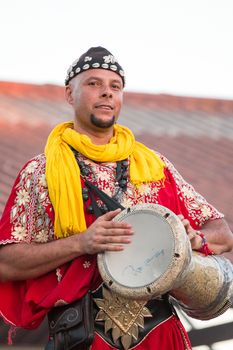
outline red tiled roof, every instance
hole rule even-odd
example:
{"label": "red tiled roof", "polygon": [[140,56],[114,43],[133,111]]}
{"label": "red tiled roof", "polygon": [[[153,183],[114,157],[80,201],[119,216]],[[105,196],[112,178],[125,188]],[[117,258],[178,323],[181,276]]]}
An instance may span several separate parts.
{"label": "red tiled roof", "polygon": [[64,100],[64,91],[63,87],[54,85],[47,84],[45,85],[39,85],[24,83],[8,82],[4,81],[0,81],[0,94],[3,95],[7,96],[11,96],[15,98],[24,98],[26,97],[31,100],[44,100],[55,101],[59,102]]}
{"label": "red tiled roof", "polygon": [[[163,94],[157,94],[126,92],[125,91],[124,100],[127,105],[136,107],[137,106],[141,107],[146,106],[147,108],[171,110],[176,111],[182,110],[189,111],[203,111],[209,113],[222,113],[226,115],[232,115],[233,111],[233,101],[229,100],[203,98],[187,97]],[[26,97],[31,100],[44,100],[64,103],[64,87],[50,84],[40,85],[22,83],[8,82],[0,81],[0,95],[10,96],[16,98],[24,98]]]}
{"label": "red tiled roof", "polygon": [[173,111],[181,111],[179,110],[188,111],[201,111],[209,113],[222,113],[227,116],[228,115],[232,115],[233,109],[233,101],[229,100],[216,99],[206,98],[201,98],[178,96],[163,94],[154,95],[156,94],[132,93],[126,93],[125,102],[129,105],[142,107],[143,106],[154,109],[163,109]]}

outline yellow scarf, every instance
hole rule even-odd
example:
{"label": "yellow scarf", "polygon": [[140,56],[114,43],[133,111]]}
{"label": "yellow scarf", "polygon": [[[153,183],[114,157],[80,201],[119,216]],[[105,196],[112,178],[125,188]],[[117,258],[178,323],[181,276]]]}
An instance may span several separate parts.
{"label": "yellow scarf", "polygon": [[46,178],[48,185],[49,194],[55,213],[55,223],[54,228],[56,237],[59,238],[65,237],[75,233],[83,232],[86,228],[80,177],[80,170],[70,146],[82,154],[89,159],[99,162],[116,162],[130,157],[130,180],[133,184],[138,185],[148,182],[164,180],[164,163],[154,152],[135,140],[134,136],[128,128],[118,125],[114,125],[114,135],[107,145],[97,145],[93,144],[88,136],[79,133],[74,130],[72,122],[68,122],[57,125],[49,135],[45,149],[46,163]]}

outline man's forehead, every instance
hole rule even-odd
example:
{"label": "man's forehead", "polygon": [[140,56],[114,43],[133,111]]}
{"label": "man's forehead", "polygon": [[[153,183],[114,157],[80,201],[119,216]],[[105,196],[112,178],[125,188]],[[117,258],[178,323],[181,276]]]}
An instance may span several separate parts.
{"label": "man's forehead", "polygon": [[81,80],[94,79],[105,80],[107,79],[113,81],[117,81],[121,83],[122,83],[122,80],[120,76],[114,72],[108,70],[102,69],[88,69],[90,70],[86,71],[79,75],[79,79]]}

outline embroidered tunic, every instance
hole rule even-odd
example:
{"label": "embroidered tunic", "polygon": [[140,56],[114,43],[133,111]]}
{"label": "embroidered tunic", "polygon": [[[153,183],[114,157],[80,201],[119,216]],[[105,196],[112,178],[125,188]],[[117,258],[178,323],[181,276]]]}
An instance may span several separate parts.
{"label": "embroidered tunic", "polygon": [[[8,323],[29,329],[34,329],[40,324],[46,314],[52,307],[65,303],[69,303],[81,297],[90,289],[96,289],[102,281],[98,271],[95,255],[83,255],[47,274],[36,279],[24,281],[1,283],[0,313]],[[45,156],[42,154],[27,162],[17,177],[0,222],[0,245],[23,242],[32,243],[45,243],[55,239],[53,226],[54,218],[54,212],[49,198],[47,185],[45,177]],[[130,207],[136,204],[145,203],[162,204],[177,214],[181,214],[190,221],[192,227],[198,229],[207,221],[224,217],[187,183],[173,166],[165,157],[160,156],[165,163],[165,181],[149,183],[137,187],[128,182],[127,191],[122,194],[121,203],[124,207]],[[157,350],[162,349],[187,349],[191,348],[184,329],[177,317],[173,316],[156,328],[136,347],[138,350],[149,349]],[[115,181],[116,163],[96,163],[83,157],[84,162],[91,167],[92,172],[88,175],[88,179],[109,195],[113,197],[117,190]],[[113,349],[97,335],[96,336],[91,350]],[[87,227],[95,220],[94,215],[85,212]]]}

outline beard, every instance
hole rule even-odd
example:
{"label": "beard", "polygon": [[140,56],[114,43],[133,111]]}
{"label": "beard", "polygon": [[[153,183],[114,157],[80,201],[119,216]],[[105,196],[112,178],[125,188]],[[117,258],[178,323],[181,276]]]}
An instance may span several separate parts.
{"label": "beard", "polygon": [[93,114],[92,113],[90,117],[91,119],[91,123],[95,126],[99,128],[105,129],[108,128],[112,127],[115,123],[115,119],[116,119],[114,115],[111,117],[112,118],[106,121],[101,120],[103,119],[97,117]]}

